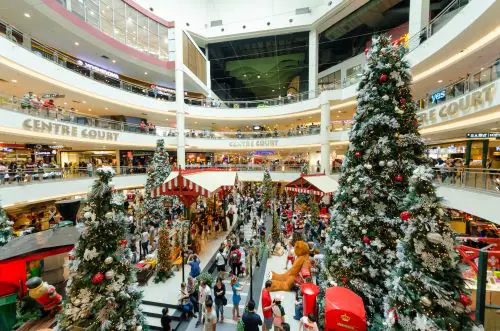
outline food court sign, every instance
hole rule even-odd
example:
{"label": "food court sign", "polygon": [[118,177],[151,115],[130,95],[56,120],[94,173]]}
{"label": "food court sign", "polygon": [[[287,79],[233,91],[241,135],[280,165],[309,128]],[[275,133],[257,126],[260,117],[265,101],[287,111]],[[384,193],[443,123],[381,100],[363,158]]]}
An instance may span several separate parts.
{"label": "food court sign", "polygon": [[22,126],[24,130],[55,135],[65,137],[70,137],[90,139],[102,141],[118,141],[119,133],[90,128],[82,127],[60,123],[56,123],[37,119],[28,118],[23,121]]}
{"label": "food court sign", "polygon": [[476,112],[484,110],[493,104],[497,93],[495,83],[491,83],[491,84],[469,93],[463,96],[435,106],[429,109],[417,113],[418,120],[421,126],[425,126],[440,123]]}
{"label": "food court sign", "polygon": [[278,139],[253,139],[251,140],[233,140],[229,142],[229,147],[238,148],[267,147],[277,147],[278,145]]}

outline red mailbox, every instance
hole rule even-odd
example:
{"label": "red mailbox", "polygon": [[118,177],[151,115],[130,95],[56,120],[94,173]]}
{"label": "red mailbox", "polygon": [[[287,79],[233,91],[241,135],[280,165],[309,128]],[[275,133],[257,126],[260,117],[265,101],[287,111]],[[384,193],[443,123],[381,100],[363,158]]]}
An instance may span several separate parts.
{"label": "red mailbox", "polygon": [[305,283],[301,285],[301,291],[303,298],[303,316],[306,316],[311,313],[315,314],[317,317],[316,307],[317,297],[320,291],[320,288],[316,285],[312,283]]}
{"label": "red mailbox", "polygon": [[349,289],[342,287],[335,287],[326,289],[325,294],[325,331],[344,331],[349,330],[362,331],[366,331],[366,314],[364,305],[362,299]]}

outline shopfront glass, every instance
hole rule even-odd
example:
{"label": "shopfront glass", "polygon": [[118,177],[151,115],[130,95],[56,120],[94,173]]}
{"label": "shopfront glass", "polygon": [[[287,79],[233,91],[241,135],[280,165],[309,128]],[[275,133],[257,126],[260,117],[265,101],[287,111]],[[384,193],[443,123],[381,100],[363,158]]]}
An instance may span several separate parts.
{"label": "shopfront glass", "polygon": [[116,151],[70,151],[72,152],[65,151],[61,151],[60,154],[61,165],[65,168],[79,168],[86,169],[88,162],[91,161],[93,165],[97,167],[102,166],[114,166],[117,164],[116,155]]}

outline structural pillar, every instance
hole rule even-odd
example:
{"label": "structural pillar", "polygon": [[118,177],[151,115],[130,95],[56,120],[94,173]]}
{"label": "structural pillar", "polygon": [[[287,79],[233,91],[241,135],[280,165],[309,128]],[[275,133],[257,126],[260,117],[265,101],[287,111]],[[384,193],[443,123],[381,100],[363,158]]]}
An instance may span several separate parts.
{"label": "structural pillar", "polygon": [[330,157],[329,132],[330,120],[330,107],[328,101],[324,101],[321,105],[321,117],[320,130],[321,152],[321,162],[320,160],[321,169],[325,174],[329,175],[331,170]]}
{"label": "structural pillar", "polygon": [[316,95],[317,86],[318,66],[318,54],[319,50],[318,43],[318,37],[317,33],[316,28],[309,31],[309,48],[308,52],[309,64],[308,83],[309,99],[314,98]]}
{"label": "structural pillar", "polygon": [[421,30],[425,28],[429,24],[430,6],[430,0],[411,0],[410,3],[409,28],[409,45],[410,49],[414,49],[416,47],[420,44],[420,37],[419,37]]}
{"label": "structural pillar", "polygon": [[211,70],[210,63],[208,55],[209,55],[208,46],[207,44],[205,48],[206,66],[206,84],[208,91],[208,95],[206,96],[210,99],[212,98],[211,81]]}
{"label": "structural pillar", "polygon": [[179,169],[185,169],[185,114],[184,91],[184,74],[183,69],[184,65],[183,60],[183,41],[184,35],[183,30],[179,27],[175,27],[175,76],[176,98],[176,127],[178,132],[177,137],[177,165]]}

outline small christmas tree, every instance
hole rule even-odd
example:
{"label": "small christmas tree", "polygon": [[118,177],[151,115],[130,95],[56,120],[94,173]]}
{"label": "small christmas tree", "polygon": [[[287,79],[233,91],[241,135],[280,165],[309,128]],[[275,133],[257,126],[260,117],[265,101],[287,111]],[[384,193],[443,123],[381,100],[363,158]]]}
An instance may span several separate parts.
{"label": "small christmas tree", "polygon": [[0,246],[4,246],[5,245],[10,241],[12,234],[12,227],[14,223],[10,221],[4,209],[0,207]]}
{"label": "small christmas tree", "polygon": [[[303,193],[298,193],[296,197],[296,201],[298,205],[299,204],[306,206],[310,203],[311,198],[309,194]],[[309,168],[307,163],[304,163],[301,167],[301,175],[307,175],[309,172]]]}
{"label": "small christmas tree", "polygon": [[275,191],[275,187],[272,181],[269,169],[266,168],[264,171],[263,181],[262,186],[263,184],[262,193],[262,199],[263,207],[265,211],[270,212],[272,207],[271,206],[271,202],[275,197],[276,192]]}
{"label": "small christmas tree", "polygon": [[408,190],[408,181],[415,167],[423,163],[424,144],[417,130],[416,106],[412,100],[410,87],[411,81],[410,65],[403,58],[405,51],[404,47],[392,44],[389,37],[383,35],[372,39],[372,47],[368,54],[367,67],[359,84],[358,103],[350,136],[350,143],[342,167],[338,189],[334,198],[335,210],[326,245],[327,249],[324,260],[322,289],[328,288],[333,283],[349,288],[362,297],[366,307],[369,327],[373,328],[376,320],[383,319],[384,313],[383,297],[388,292],[385,281],[389,277],[396,262],[396,241],[402,236],[400,214],[403,210],[403,202]]}
{"label": "small christmas tree", "polygon": [[279,242],[281,242],[281,223],[280,216],[279,218],[276,211],[273,211],[273,215],[271,233],[272,237],[273,245],[275,245]]}
{"label": "small christmas tree", "polygon": [[171,168],[168,161],[169,157],[168,153],[165,149],[163,139],[158,139],[156,150],[152,160],[148,168],[148,172],[145,187],[145,192],[143,208],[143,224],[147,224],[152,221],[164,222],[165,218],[164,200],[167,198],[163,196],[151,197],[152,190],[162,184],[170,174]]}
{"label": "small christmas tree", "polygon": [[173,275],[172,269],[171,252],[171,246],[169,236],[169,230],[165,226],[161,226],[159,233],[159,238],[157,258],[158,260],[157,270],[155,280],[156,283],[165,281]]}
{"label": "small christmas tree", "polygon": [[386,281],[389,292],[386,298],[386,319],[384,324],[391,330],[419,330],[423,331],[432,330],[471,330],[475,327],[469,315],[471,301],[465,290],[465,285],[457,253],[454,248],[454,242],[452,230],[444,219],[444,213],[440,198],[436,197],[435,188],[432,183],[433,175],[431,169],[421,165],[415,170],[411,179],[410,191],[405,200],[405,209],[399,217],[404,221],[405,237],[399,241],[397,247],[397,256],[398,260],[391,278]]}
{"label": "small christmas tree", "polygon": [[145,321],[140,306],[142,295],[135,281],[135,273],[130,261],[130,250],[127,246],[126,233],[127,219],[124,214],[123,203],[123,195],[113,194],[111,180],[114,175],[114,170],[109,167],[102,167],[96,171],[98,178],[93,184],[88,196],[88,203],[84,209],[85,224],[79,224],[80,238],[70,255],[69,269],[70,273],[67,285],[67,298],[60,316],[60,328],[65,329],[72,327],[79,327],[89,331],[106,330],[112,331],[125,330],[140,331],[145,327]]}

